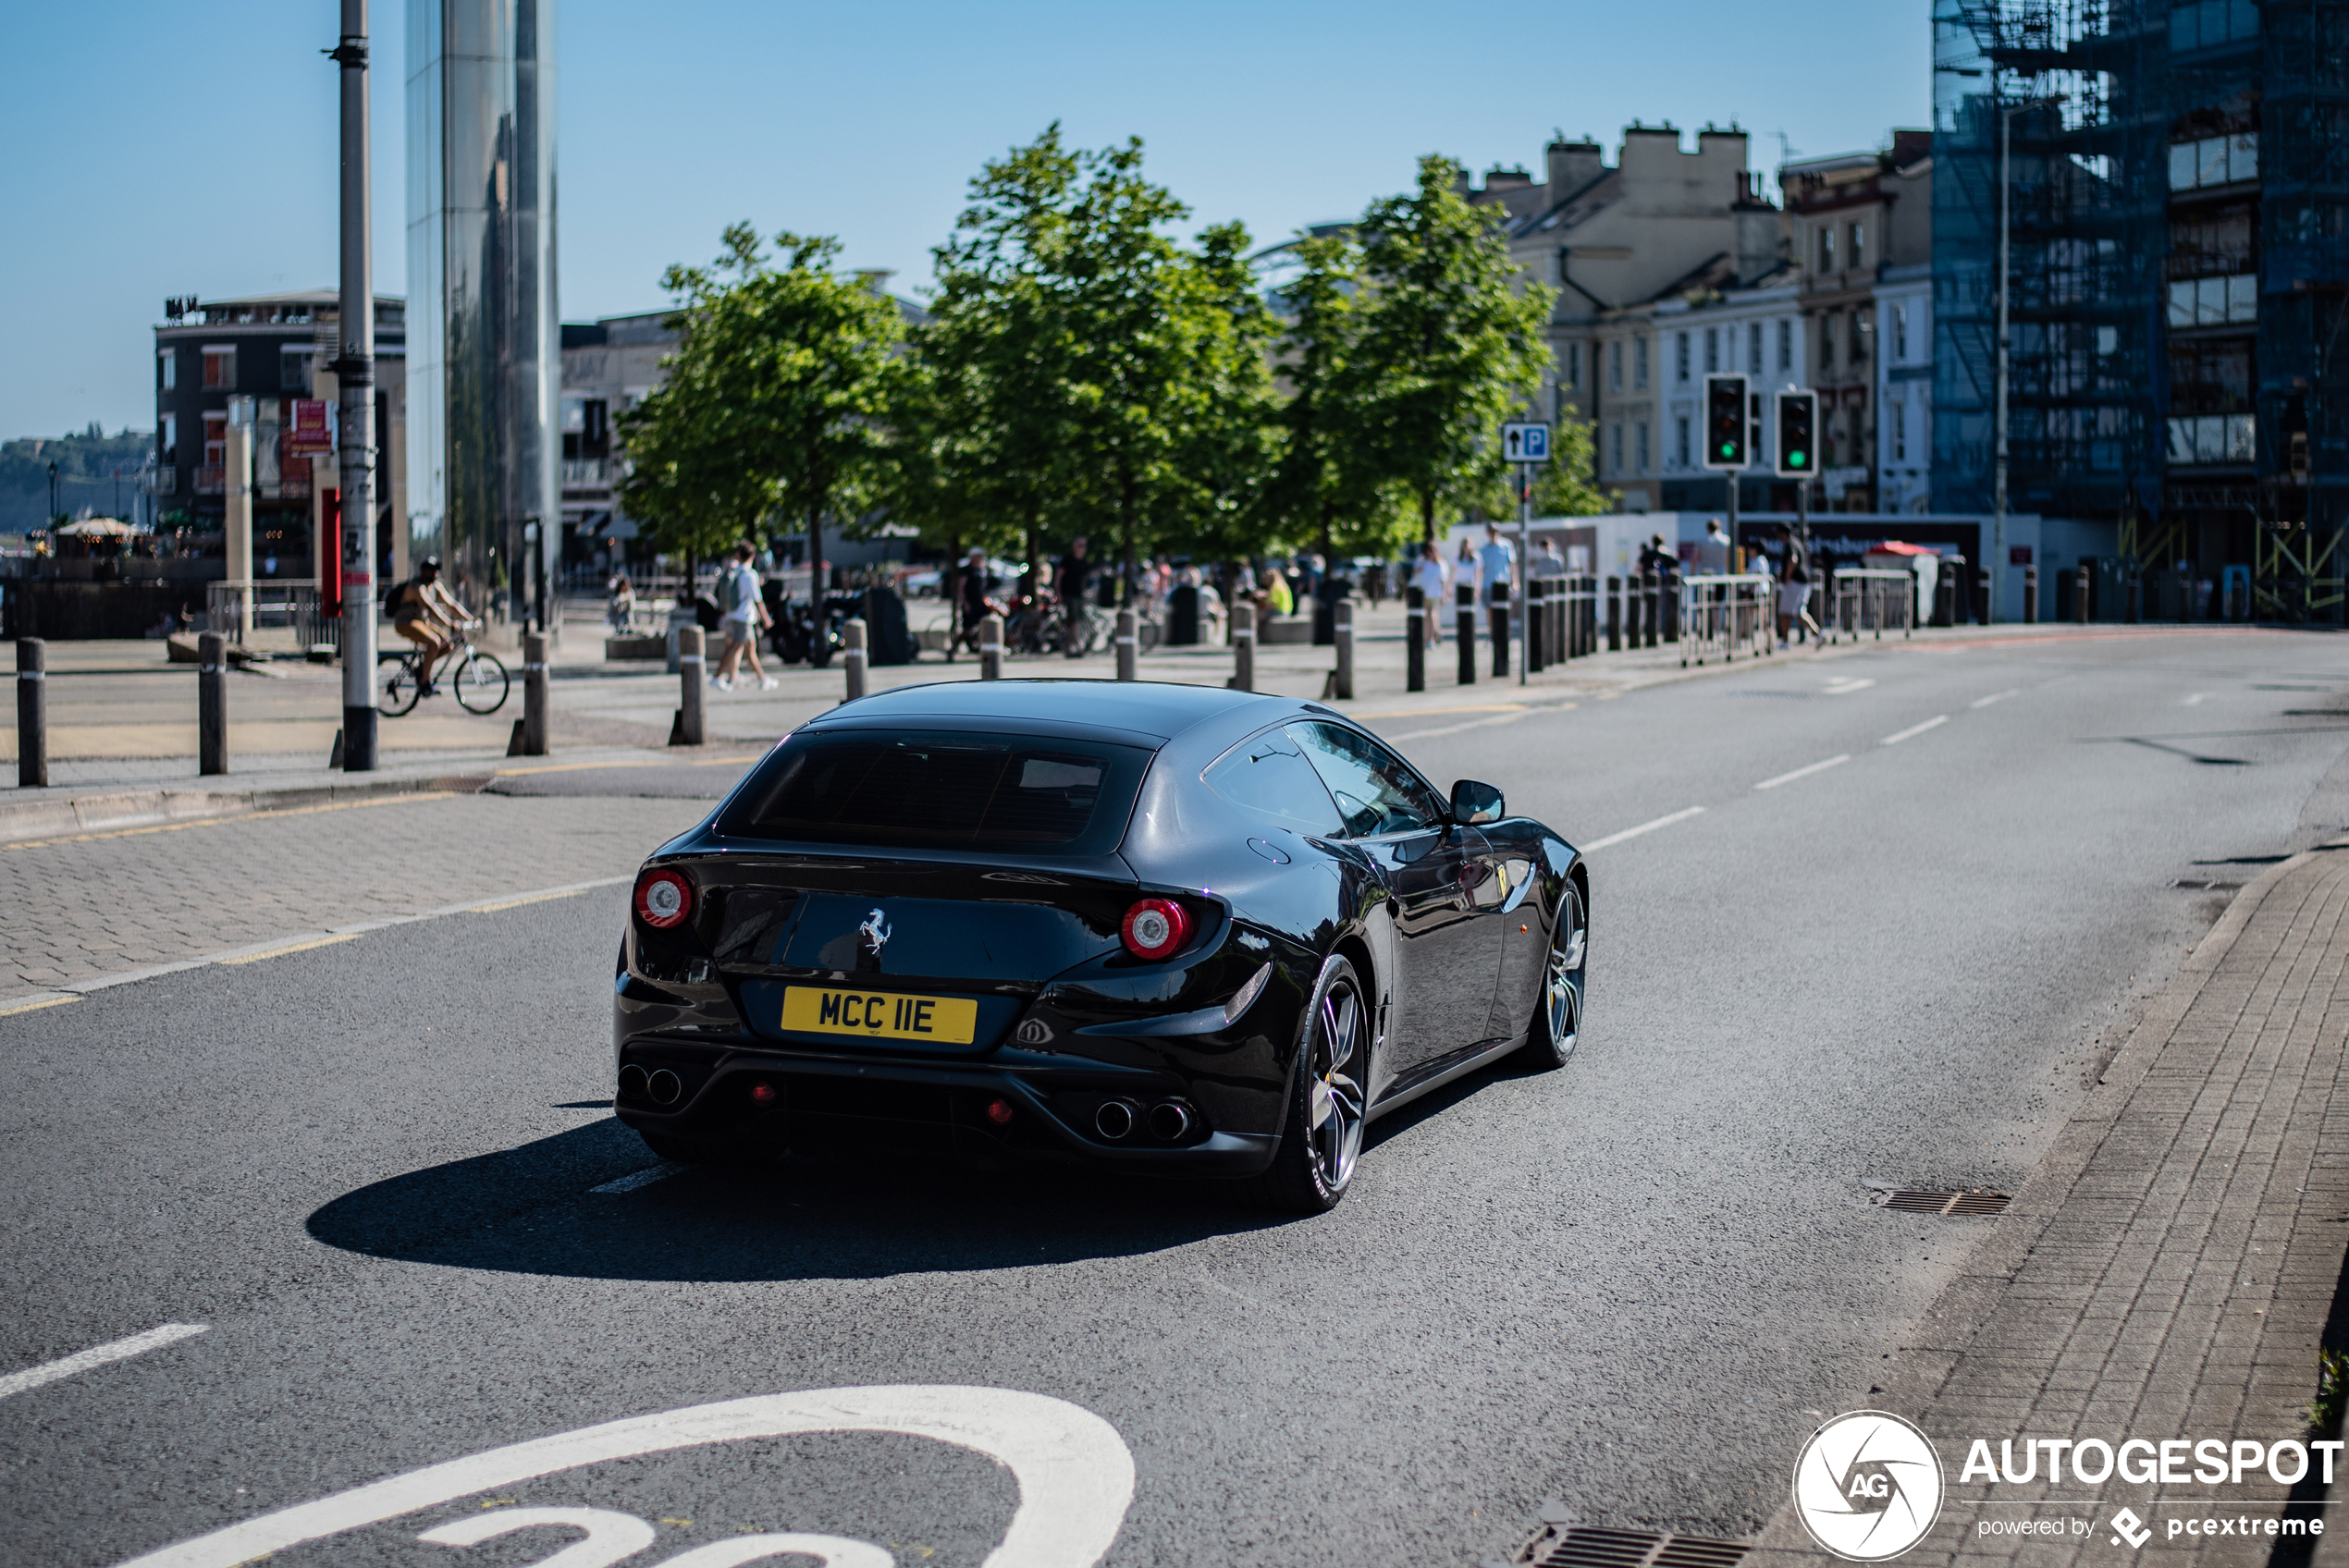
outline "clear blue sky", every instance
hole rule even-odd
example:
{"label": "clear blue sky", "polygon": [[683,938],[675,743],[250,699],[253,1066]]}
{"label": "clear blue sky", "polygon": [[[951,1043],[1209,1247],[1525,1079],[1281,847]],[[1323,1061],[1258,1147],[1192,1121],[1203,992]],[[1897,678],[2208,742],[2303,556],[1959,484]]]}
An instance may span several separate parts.
{"label": "clear blue sky", "polygon": [[[561,305],[567,320],[658,307],[664,264],[709,257],[727,221],[840,236],[850,265],[896,268],[899,292],[917,289],[979,164],[1058,119],[1079,145],[1144,137],[1151,172],[1206,220],[1241,219],[1263,241],[1405,187],[1422,152],[1534,169],[1553,128],[1614,143],[1633,117],[1691,129],[1733,118],[1754,133],[1753,163],[1774,168],[1782,131],[1799,153],[1876,147],[1894,127],[1930,123],[1930,31],[1926,0],[1552,1],[1544,6],[1196,0],[1150,7],[1046,0],[850,6],[725,0],[558,0]],[[336,0],[236,0],[208,8],[129,0],[114,5],[11,6],[0,73],[0,437],[153,424],[151,329],[167,294],[210,297],[333,284],[336,254],[336,70],[318,52],[334,42]],[[403,6],[375,12],[377,287],[403,291]]]}

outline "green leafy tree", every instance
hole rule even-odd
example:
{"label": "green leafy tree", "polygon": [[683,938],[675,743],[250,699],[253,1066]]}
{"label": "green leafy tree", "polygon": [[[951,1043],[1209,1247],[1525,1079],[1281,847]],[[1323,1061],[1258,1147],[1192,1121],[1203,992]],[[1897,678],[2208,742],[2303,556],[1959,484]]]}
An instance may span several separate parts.
{"label": "green leafy tree", "polygon": [[1188,249],[1166,232],[1188,209],[1142,176],[1139,141],[1092,153],[1067,149],[1057,126],[981,170],[953,238],[937,252],[940,285],[931,322],[916,336],[920,355],[965,419],[961,472],[978,508],[999,525],[1018,528],[1034,563],[1046,539],[1088,533],[1130,565],[1151,549],[1224,538],[1252,508],[1264,465],[1269,383],[1262,350],[1271,327],[1244,261],[1248,236],[1237,225],[1210,228]]}
{"label": "green leafy tree", "polygon": [[709,269],[671,265],[662,286],[680,300],[681,349],[670,361],[669,384],[622,419],[628,454],[636,470],[622,488],[627,507],[654,522],[658,545],[706,552],[751,532],[770,508],[806,525],[814,582],[822,582],[822,524],[836,512],[859,509],[874,485],[902,319],[894,302],[860,278],[835,276],[838,240],[779,233],[778,257],[770,263],[750,225],[739,223],[723,232],[724,252]]}
{"label": "green leafy tree", "polygon": [[1420,160],[1418,190],[1373,203],[1360,227],[1363,275],[1369,288],[1354,350],[1359,373],[1371,381],[1371,419],[1388,478],[1406,488],[1416,504],[1421,539],[1433,540],[1439,508],[1490,505],[1503,483],[1497,426],[1530,402],[1550,357],[1543,332],[1556,292],[1543,284],[1519,284],[1494,213],[1471,208],[1459,193],[1461,169],[1453,160],[1433,154]]}
{"label": "green leafy tree", "polygon": [[1619,502],[1620,493],[1602,489],[1595,481],[1595,441],[1592,425],[1580,420],[1560,421],[1552,434],[1552,460],[1539,469],[1532,497],[1536,514],[1543,516],[1592,516],[1611,512]]}
{"label": "green leafy tree", "polygon": [[1273,418],[1279,440],[1264,487],[1263,511],[1269,538],[1283,544],[1314,543],[1325,557],[1385,552],[1400,543],[1406,517],[1378,447],[1374,381],[1357,351],[1363,319],[1361,255],[1349,236],[1307,236],[1297,245],[1301,269],[1281,289],[1286,312],[1278,339],[1279,373],[1288,394]]}

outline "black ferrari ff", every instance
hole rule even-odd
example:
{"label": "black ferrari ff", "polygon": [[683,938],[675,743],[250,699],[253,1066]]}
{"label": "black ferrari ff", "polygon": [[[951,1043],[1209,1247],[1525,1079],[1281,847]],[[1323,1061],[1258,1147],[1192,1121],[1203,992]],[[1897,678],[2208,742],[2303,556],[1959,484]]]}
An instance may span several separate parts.
{"label": "black ferrari ff", "polygon": [[916,685],[849,703],[785,736],[702,824],[655,851],[637,876],[616,980],[617,1115],[664,1158],[724,1163],[830,1147],[938,1146],[985,1161],[1058,1158],[1239,1181],[1273,1207],[1326,1211],[1347,1191],[1369,1121],[1516,1048],[1545,1066],[1566,1061],[1581,1029],[1589,903],[1586,868],[1569,843],[1537,821],[1507,815],[1498,789],[1468,780],[1441,795],[1384,742],[1337,712],[1310,702],[1181,684],[1006,680]]}

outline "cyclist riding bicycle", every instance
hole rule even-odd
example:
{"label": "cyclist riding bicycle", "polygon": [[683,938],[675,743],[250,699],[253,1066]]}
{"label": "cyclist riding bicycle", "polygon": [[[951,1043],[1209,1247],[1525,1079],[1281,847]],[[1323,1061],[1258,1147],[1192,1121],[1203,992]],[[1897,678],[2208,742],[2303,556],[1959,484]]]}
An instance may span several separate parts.
{"label": "cyclist riding bicycle", "polygon": [[461,629],[472,619],[470,613],[439,582],[440,563],[437,557],[427,557],[418,565],[416,576],[394,587],[386,603],[397,631],[420,647],[418,677],[420,696],[437,694],[432,680],[433,667],[459,646]]}

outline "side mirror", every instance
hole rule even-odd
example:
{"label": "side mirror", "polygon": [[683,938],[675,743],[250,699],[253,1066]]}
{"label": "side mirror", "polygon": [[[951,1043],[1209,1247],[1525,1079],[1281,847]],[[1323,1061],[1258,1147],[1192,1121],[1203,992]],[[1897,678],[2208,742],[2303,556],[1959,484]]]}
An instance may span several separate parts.
{"label": "side mirror", "polygon": [[1463,825],[1473,826],[1497,821],[1506,815],[1503,793],[1496,788],[1485,783],[1464,779],[1456,782],[1451,790],[1450,810],[1455,822]]}

